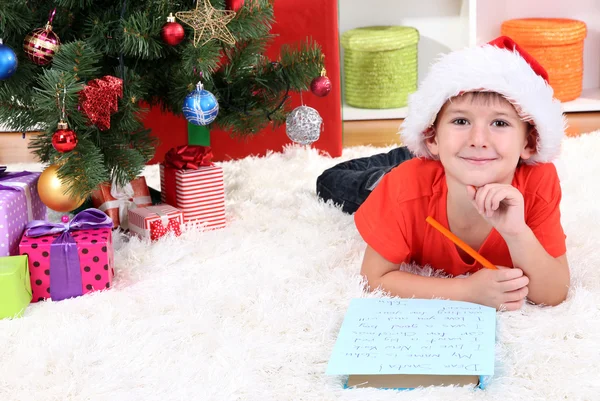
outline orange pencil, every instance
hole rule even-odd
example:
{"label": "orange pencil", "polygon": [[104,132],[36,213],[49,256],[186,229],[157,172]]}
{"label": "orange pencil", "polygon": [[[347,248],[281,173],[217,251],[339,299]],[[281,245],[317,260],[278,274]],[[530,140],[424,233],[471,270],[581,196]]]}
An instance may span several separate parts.
{"label": "orange pencil", "polygon": [[433,218],[429,215],[426,219],[427,222],[449,239],[464,251],[485,267],[489,269],[495,270],[498,268],[482,256],[476,251],[463,241],[454,234],[448,230]]}

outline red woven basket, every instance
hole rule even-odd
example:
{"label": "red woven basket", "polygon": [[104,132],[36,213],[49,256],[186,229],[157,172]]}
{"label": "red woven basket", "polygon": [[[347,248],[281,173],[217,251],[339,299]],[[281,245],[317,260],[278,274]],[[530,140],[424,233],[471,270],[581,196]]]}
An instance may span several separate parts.
{"label": "red woven basket", "polygon": [[581,21],[568,19],[542,18],[510,19],[501,25],[501,34],[510,37],[535,58],[546,70],[549,76],[549,83],[552,87],[556,98],[562,102],[573,100],[580,96],[582,90],[583,72],[583,52],[584,40],[587,34],[586,24]]}

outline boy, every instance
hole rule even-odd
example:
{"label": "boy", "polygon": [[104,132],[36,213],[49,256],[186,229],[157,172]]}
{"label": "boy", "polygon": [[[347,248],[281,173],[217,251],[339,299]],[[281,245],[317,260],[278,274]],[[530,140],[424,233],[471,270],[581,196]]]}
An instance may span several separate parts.
{"label": "boy", "polygon": [[[557,305],[566,298],[570,281],[564,234],[560,221],[561,190],[555,167],[551,162],[559,153],[565,125],[559,102],[554,99],[546,71],[508,37],[501,37],[484,46],[450,53],[433,65],[429,75],[409,100],[409,112],[402,126],[402,141],[407,148],[374,157],[375,170],[369,158],[358,160],[360,179],[351,182],[358,194],[355,224],[367,244],[361,271],[371,289],[381,288],[393,296],[425,298],[437,297],[473,302],[505,310],[518,310],[526,299],[538,304]],[[424,221],[430,215],[497,266],[498,270],[485,269]],[[466,278],[445,278],[424,277],[401,271],[400,264],[410,262],[442,269],[451,276],[469,274]],[[340,166],[319,178],[317,186],[322,197],[330,198],[349,189],[326,185]]]}

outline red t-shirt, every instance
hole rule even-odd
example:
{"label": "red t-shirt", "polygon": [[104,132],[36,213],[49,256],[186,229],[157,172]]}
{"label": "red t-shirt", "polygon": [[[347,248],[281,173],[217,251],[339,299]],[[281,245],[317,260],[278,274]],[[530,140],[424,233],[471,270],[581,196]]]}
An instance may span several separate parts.
{"label": "red t-shirt", "polygon": [[[454,276],[477,271],[483,267],[477,262],[466,264],[459,254],[455,244],[426,222],[426,217],[431,216],[449,230],[447,214],[447,187],[443,165],[438,161],[414,158],[401,164],[388,173],[384,177],[355,214],[355,222],[358,230],[366,242],[385,259],[393,263],[415,263],[422,266],[429,265],[436,269],[441,269]],[[525,221],[547,252],[555,258],[566,253],[565,235],[560,220],[561,187],[554,163],[534,165],[521,165],[517,167],[512,183],[524,196]],[[493,229],[477,251],[495,265],[514,267],[505,240]]]}

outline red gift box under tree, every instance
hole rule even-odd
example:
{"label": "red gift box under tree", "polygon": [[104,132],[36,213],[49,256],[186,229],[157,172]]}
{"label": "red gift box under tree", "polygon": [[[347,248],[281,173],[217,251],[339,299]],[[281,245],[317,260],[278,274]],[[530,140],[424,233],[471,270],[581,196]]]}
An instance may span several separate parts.
{"label": "red gift box under tree", "polygon": [[112,184],[108,182],[101,184],[99,188],[93,191],[91,195],[92,202],[94,207],[106,213],[113,220],[113,229],[120,226],[124,229],[128,229],[128,211],[133,208],[151,206],[152,201],[145,177],[141,176],[136,178],[122,187],[113,182]]}
{"label": "red gift box under tree", "polygon": [[208,228],[215,229],[225,227],[226,223],[223,172],[222,168],[212,163],[212,153],[210,147],[196,146],[186,146],[171,149],[165,157],[165,162],[160,165],[161,183],[161,197],[162,201],[182,211],[184,216],[184,222],[195,222],[203,224]]}

